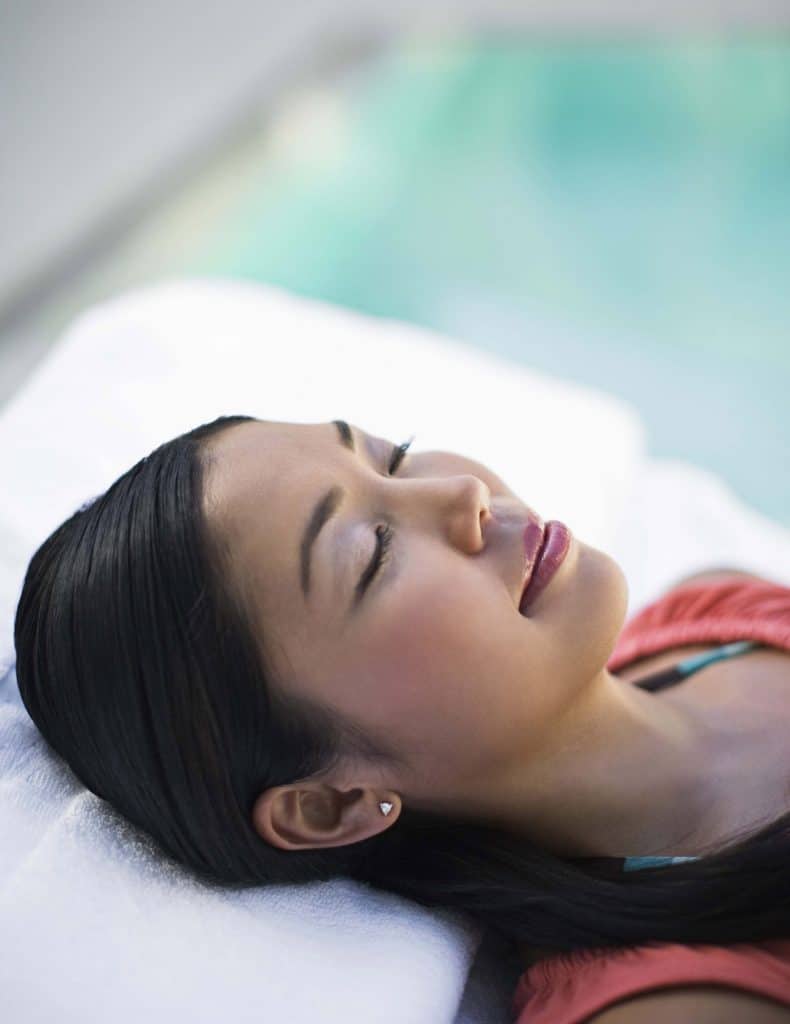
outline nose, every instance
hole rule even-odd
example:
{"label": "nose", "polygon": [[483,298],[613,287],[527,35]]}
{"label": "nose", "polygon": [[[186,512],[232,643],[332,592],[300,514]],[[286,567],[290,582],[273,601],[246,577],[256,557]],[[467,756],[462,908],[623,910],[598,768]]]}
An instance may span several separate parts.
{"label": "nose", "polygon": [[400,510],[408,517],[427,518],[426,527],[443,531],[449,543],[470,554],[476,554],[485,547],[485,533],[487,525],[495,519],[491,510],[491,494],[488,485],[473,474],[466,473],[430,478],[416,478],[401,482],[410,485],[408,497],[404,491],[400,492],[405,504]]}

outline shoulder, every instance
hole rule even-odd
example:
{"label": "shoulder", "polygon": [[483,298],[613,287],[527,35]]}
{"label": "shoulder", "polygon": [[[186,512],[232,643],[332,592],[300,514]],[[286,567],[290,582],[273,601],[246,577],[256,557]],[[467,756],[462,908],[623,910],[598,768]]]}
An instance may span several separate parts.
{"label": "shoulder", "polygon": [[790,1020],[790,938],[724,945],[659,942],[615,949],[590,949],[557,953],[533,963],[520,978],[512,1005],[519,1024],[664,1024],[668,1021],[692,1021],[696,1024],[733,1024],[745,1021],[763,1024]]}
{"label": "shoulder", "polygon": [[677,655],[699,653],[713,645],[718,646],[727,641],[749,640],[790,652],[790,585],[737,569],[721,567],[688,576],[675,582],[657,597],[634,612],[626,621],[607,664],[608,670],[619,675],[622,668],[634,666],[645,658],[665,654],[671,659],[677,649],[702,645],[700,651],[679,651]]}
{"label": "shoulder", "polygon": [[670,592],[676,588],[690,584],[708,584],[717,583],[733,577],[740,577],[757,581],[768,582],[758,575],[741,570],[724,568],[718,568],[700,572],[683,578],[677,581],[667,589],[666,593]]}
{"label": "shoulder", "polygon": [[584,1024],[665,1024],[669,1021],[692,1021],[696,1024],[742,1024],[747,1021],[751,1024],[786,1024],[790,1018],[790,1009],[767,997],[721,985],[684,985],[638,994],[609,1007],[585,1020]]}

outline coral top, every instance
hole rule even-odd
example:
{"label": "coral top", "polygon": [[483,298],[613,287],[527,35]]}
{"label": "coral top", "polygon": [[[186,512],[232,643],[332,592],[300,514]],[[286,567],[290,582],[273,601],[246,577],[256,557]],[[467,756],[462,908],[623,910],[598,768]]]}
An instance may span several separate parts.
{"label": "coral top", "polygon": [[[786,939],[723,945],[662,942],[616,950],[589,950],[556,954],[534,964],[520,976],[511,1006],[515,1024],[579,1024],[611,1004],[650,990],[687,984],[723,985],[769,997],[790,1007],[790,937]],[[738,576],[712,583],[682,584],[643,608],[626,623],[606,667],[614,673],[630,662],[675,646],[752,640],[790,651],[790,586]]]}

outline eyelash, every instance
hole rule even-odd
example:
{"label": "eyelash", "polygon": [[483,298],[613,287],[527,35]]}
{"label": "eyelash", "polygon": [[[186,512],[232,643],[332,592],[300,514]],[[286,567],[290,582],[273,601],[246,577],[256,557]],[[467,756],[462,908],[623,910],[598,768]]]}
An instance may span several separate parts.
{"label": "eyelash", "polygon": [[[377,549],[374,562],[370,569],[369,579],[372,580],[388,559],[394,530],[388,524],[376,526],[375,533],[378,539]],[[395,447],[388,468],[389,475],[393,475],[399,467],[415,438],[413,434],[409,440]]]}
{"label": "eyelash", "polygon": [[415,436],[413,434],[409,440],[395,447],[389,464],[388,471],[391,475],[396,471],[414,440]]}

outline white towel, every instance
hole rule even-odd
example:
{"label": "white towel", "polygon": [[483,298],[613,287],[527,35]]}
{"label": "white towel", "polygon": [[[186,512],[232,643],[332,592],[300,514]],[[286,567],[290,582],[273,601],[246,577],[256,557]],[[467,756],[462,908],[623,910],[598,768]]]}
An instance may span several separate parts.
{"label": "white towel", "polygon": [[[89,495],[98,493],[156,443],[222,413],[244,412],[264,418],[314,422],[342,416],[395,442],[416,432],[415,447],[457,450],[484,461],[546,518],[562,518],[586,542],[612,552],[627,572],[632,607],[677,575],[711,564],[751,565],[768,574],[775,563],[790,580],[790,542],[785,531],[752,513],[707,473],[644,457],[644,430],[634,410],[620,399],[552,378],[407,325],[374,320],[249,284],[189,280],[134,293],[83,315],[0,416],[0,476],[6,484],[0,524],[0,667],[13,665],[12,620],[27,559],[47,533]],[[142,835],[81,786],[45,745],[21,706],[11,672],[0,686],[0,990],[8,1022],[139,1021],[143,1015],[174,1024],[215,1020],[419,1024],[505,1024],[519,963],[464,915],[441,913],[347,880],[234,893],[201,885],[182,872],[164,868]],[[685,510],[670,546],[665,533],[654,532],[682,488]],[[759,525],[765,550],[751,539]]]}

